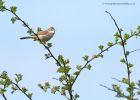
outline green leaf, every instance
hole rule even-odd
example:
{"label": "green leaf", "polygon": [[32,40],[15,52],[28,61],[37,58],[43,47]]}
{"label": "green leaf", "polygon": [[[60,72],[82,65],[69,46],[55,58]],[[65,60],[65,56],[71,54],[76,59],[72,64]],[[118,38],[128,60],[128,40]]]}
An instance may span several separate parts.
{"label": "green leaf", "polygon": [[17,89],[18,91],[18,87],[14,85],[13,84],[12,89],[14,91],[10,92],[13,94]]}
{"label": "green leaf", "polygon": [[21,25],[25,27],[29,26],[28,23],[27,24],[24,20],[23,22],[25,23]]}
{"label": "green leaf", "polygon": [[86,55],[83,57],[84,61],[88,61],[89,56],[87,55]]}
{"label": "green leaf", "polygon": [[65,75],[61,75],[59,78],[60,83],[61,82],[65,80],[66,80],[66,76]]}
{"label": "green leaf", "polygon": [[115,37],[120,38],[120,36],[119,32],[116,32],[114,35]]}
{"label": "green leaf", "polygon": [[85,67],[89,70],[91,70],[91,65],[89,64]]}
{"label": "green leaf", "polygon": [[98,57],[103,58],[104,57],[103,54],[99,54]]}
{"label": "green leaf", "polygon": [[137,91],[137,95],[140,95],[140,91]]}
{"label": "green leaf", "polygon": [[112,85],[113,89],[117,94],[116,96],[118,97],[122,97],[124,95],[121,90],[119,86],[114,84]]}
{"label": "green leaf", "polygon": [[54,94],[57,92],[55,91],[59,91],[60,87],[61,86],[55,86],[51,89],[51,93]]}
{"label": "green leaf", "polygon": [[17,7],[15,6],[11,6],[10,9],[13,13],[16,13],[17,9]]}
{"label": "green leaf", "polygon": [[80,73],[81,72],[77,71],[72,74],[78,76]]}
{"label": "green leaf", "polygon": [[140,26],[137,27],[138,32],[140,32]]}
{"label": "green leaf", "polygon": [[70,84],[74,82],[75,78],[74,76],[71,76],[68,81]]}
{"label": "green leaf", "polygon": [[66,90],[61,88],[61,92],[60,90],[61,95],[64,95],[65,97],[66,93]]}
{"label": "green leaf", "polygon": [[49,89],[47,88],[50,88],[50,86],[49,82],[45,82],[45,85],[44,86],[40,84],[37,85],[45,92]]}
{"label": "green leaf", "polygon": [[125,78],[123,78],[122,81],[123,83],[128,84],[129,84],[129,80]]}
{"label": "green leaf", "polygon": [[130,35],[128,34],[124,34],[124,40],[126,40],[130,38]]}
{"label": "green leaf", "polygon": [[50,83],[48,82],[47,82],[44,84],[46,85],[44,86],[49,88],[50,87]]}
{"label": "green leaf", "polygon": [[105,46],[102,45],[98,46],[98,48],[102,51],[104,47]]}
{"label": "green leaf", "polygon": [[22,92],[24,93],[28,91],[26,87],[22,87]]}
{"label": "green leaf", "polygon": [[6,91],[6,89],[2,88],[0,88],[0,94],[4,94]]}
{"label": "green leaf", "polygon": [[69,59],[65,59],[67,60],[64,60],[65,65],[70,63]]}
{"label": "green leaf", "polygon": [[80,97],[77,93],[73,96],[76,98],[76,99]]}
{"label": "green leaf", "polygon": [[131,87],[127,87],[127,90],[130,94],[132,90],[132,88]]}
{"label": "green leaf", "polygon": [[47,59],[51,57],[51,55],[52,54],[48,53],[46,54],[45,55],[45,59]]}
{"label": "green leaf", "polygon": [[81,65],[77,65],[76,68],[77,70],[81,70],[82,66]]}
{"label": "green leaf", "polygon": [[112,42],[108,42],[108,46],[111,47],[113,46],[113,43]]}
{"label": "green leaf", "polygon": [[129,63],[128,64],[129,69],[130,68],[134,66],[133,64]]}
{"label": "green leaf", "polygon": [[29,98],[32,98],[33,93],[28,93]]}
{"label": "green leaf", "polygon": [[59,55],[58,57],[58,61],[60,64],[64,64],[64,59],[62,55]]}
{"label": "green leaf", "polygon": [[12,24],[13,24],[17,21],[17,17],[12,17],[11,20]]}
{"label": "green leaf", "polygon": [[119,62],[126,63],[125,59],[123,58],[119,60],[121,61]]}
{"label": "green leaf", "polygon": [[47,43],[47,47],[50,48],[52,47],[52,43]]}
{"label": "green leaf", "polygon": [[43,30],[41,29],[43,28],[39,27],[37,28],[37,32],[39,32]]}
{"label": "green leaf", "polygon": [[0,6],[0,12],[4,12],[5,10],[6,9],[2,6]]}
{"label": "green leaf", "polygon": [[135,87],[135,83],[133,82],[130,83],[131,87],[135,88],[133,87]]}
{"label": "green leaf", "polygon": [[7,77],[7,72],[5,71],[3,71],[1,75],[2,78],[6,79],[8,76]]}
{"label": "green leaf", "polygon": [[98,55],[92,55],[92,57],[93,59],[98,58]]}
{"label": "green leaf", "polygon": [[32,34],[33,32],[33,30],[32,29],[28,29],[27,33]]}
{"label": "green leaf", "polygon": [[2,0],[0,0],[0,6],[3,6],[4,5],[4,1]]}
{"label": "green leaf", "polygon": [[129,51],[126,51],[125,55],[127,56],[131,53]]}
{"label": "green leaf", "polygon": [[115,43],[117,43],[120,37],[120,35],[117,31],[114,35],[115,39]]}
{"label": "green leaf", "polygon": [[68,66],[64,67],[61,67],[57,69],[57,72],[62,73],[68,73],[69,72],[71,68]]}
{"label": "green leaf", "polygon": [[121,28],[118,29],[122,32],[124,30]]}
{"label": "green leaf", "polygon": [[21,81],[23,77],[23,75],[19,74],[15,74],[16,76],[15,80],[16,82],[17,83]]}
{"label": "green leaf", "polygon": [[137,82],[138,87],[140,87],[140,80],[138,80],[138,84]]}
{"label": "green leaf", "polygon": [[56,91],[60,89],[60,86],[55,86],[53,87]]}

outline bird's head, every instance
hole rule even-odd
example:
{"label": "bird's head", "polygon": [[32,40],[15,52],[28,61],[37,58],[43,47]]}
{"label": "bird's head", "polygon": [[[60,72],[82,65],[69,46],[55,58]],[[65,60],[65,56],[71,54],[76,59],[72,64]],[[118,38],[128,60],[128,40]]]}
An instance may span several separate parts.
{"label": "bird's head", "polygon": [[54,27],[49,27],[48,30],[49,32],[54,33],[56,32],[54,31],[56,31]]}

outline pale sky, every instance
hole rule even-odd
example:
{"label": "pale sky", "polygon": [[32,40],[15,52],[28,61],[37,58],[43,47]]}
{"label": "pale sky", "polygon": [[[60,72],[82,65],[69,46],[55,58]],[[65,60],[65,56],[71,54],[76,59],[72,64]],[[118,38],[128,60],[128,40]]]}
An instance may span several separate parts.
{"label": "pale sky", "polygon": [[[137,26],[140,25],[140,15],[139,11],[140,7],[140,0],[125,0],[126,2],[135,3],[135,5],[103,5],[103,3],[109,2],[113,2],[116,0],[50,0],[5,0],[7,7],[14,5],[18,7],[17,14],[24,20],[36,31],[38,26],[44,29],[48,28],[50,26],[54,26],[57,30],[55,35],[50,41],[53,45],[51,50],[55,56],[62,54],[66,58],[70,59],[72,68],[79,64],[84,64],[82,57],[86,54],[91,56],[99,52],[98,47],[101,44],[105,45],[109,42],[113,41],[113,35],[116,31],[116,28],[114,24],[109,15],[105,13],[105,10],[109,11],[116,20],[119,26],[124,29],[124,33],[129,32],[131,29],[136,30]],[[38,83],[42,83],[48,81],[54,85],[60,84],[51,78],[58,77],[58,73],[56,73],[57,68],[53,59],[50,59],[46,61],[44,55],[46,51],[43,46],[38,43],[31,40],[20,40],[19,38],[23,36],[28,36],[25,28],[21,26],[21,22],[17,21],[14,25],[10,23],[10,19],[13,15],[8,12],[3,12],[5,13],[0,13],[0,32],[1,36],[0,41],[0,71],[6,70],[9,74],[9,76],[13,79],[15,73],[20,73],[24,76],[23,81],[19,84],[28,88],[29,92],[33,92],[33,100],[66,100],[64,97],[58,94],[52,95],[49,91],[45,94],[37,85]],[[118,61],[123,57],[122,49],[120,46],[116,46],[104,53],[105,58],[101,59],[97,59],[90,64],[93,66],[91,71],[85,70],[83,71],[74,86],[75,91],[80,95],[80,100],[124,100],[116,98],[114,93],[100,86],[100,83],[111,87],[111,84],[116,83],[120,84],[110,78],[114,77],[120,79],[128,74],[126,72],[126,67]],[[132,80],[137,81],[140,75],[139,62],[140,52],[135,52],[130,56],[129,60],[135,65],[133,69]],[[127,50],[132,50],[140,48],[139,43],[140,39],[131,38],[128,43]],[[11,96],[10,91],[6,95],[9,100],[28,100],[22,93],[18,92]],[[123,3],[123,0],[117,0],[117,2]],[[0,100],[3,100],[2,96]]]}

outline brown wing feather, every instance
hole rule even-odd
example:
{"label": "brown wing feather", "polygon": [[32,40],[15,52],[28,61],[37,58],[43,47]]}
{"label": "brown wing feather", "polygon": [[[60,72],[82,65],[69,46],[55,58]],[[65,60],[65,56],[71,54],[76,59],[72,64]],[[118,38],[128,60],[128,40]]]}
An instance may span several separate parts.
{"label": "brown wing feather", "polygon": [[48,31],[41,31],[36,34],[38,35],[44,35],[48,33]]}

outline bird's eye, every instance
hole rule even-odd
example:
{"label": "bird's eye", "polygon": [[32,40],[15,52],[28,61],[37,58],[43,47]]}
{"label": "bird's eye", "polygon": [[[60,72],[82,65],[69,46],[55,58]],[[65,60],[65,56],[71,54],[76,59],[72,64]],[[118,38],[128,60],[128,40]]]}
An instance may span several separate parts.
{"label": "bird's eye", "polygon": [[54,29],[52,26],[51,28],[52,32]]}

